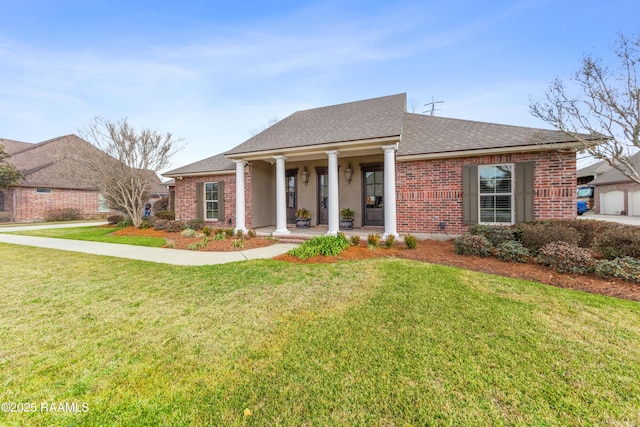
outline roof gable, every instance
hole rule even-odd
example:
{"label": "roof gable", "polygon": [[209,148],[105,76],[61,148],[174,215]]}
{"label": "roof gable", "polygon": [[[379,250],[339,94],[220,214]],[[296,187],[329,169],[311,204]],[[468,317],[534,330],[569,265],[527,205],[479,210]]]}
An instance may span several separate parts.
{"label": "roof gable", "polygon": [[[632,180],[620,171],[610,166],[608,170],[607,170],[590,182],[590,184],[595,185],[599,185],[616,183],[623,182],[634,182]],[[636,170],[640,170],[640,152],[639,152],[631,156],[631,163],[635,166]]]}
{"label": "roof gable", "polygon": [[235,170],[235,166],[232,160],[228,159],[224,154],[220,154],[198,161],[164,173],[163,176],[170,177],[192,175],[202,175],[214,172],[231,171]]}

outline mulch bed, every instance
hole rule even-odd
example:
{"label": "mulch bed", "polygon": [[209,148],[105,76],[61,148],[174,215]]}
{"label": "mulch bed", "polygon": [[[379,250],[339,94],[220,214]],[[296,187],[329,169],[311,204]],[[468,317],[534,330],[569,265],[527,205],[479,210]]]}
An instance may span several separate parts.
{"label": "mulch bed", "polygon": [[[557,287],[566,288],[631,300],[640,301],[640,285],[618,279],[604,279],[589,275],[567,274],[557,273],[532,261],[526,264],[516,263],[506,263],[492,257],[465,256],[456,254],[453,249],[453,241],[419,241],[416,249],[410,250],[400,244],[389,249],[381,247],[371,251],[365,244],[350,247],[337,257],[318,256],[303,260],[284,254],[273,259],[295,263],[333,263],[338,261],[377,258],[401,258],[463,268],[469,270],[539,282]],[[199,238],[186,238],[179,233],[167,233],[163,231],[150,229],[142,230],[128,227],[113,233],[117,235],[132,235],[161,237],[173,242],[174,248],[185,249],[192,243],[199,242]],[[232,247],[232,238],[221,241],[209,240],[206,251],[237,251],[273,245],[275,240],[260,238],[246,239],[244,248]]]}

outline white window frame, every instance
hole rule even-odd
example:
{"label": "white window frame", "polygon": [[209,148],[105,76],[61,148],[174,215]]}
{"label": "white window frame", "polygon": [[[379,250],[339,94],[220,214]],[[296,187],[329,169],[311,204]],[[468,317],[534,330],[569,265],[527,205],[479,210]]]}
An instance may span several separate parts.
{"label": "white window frame", "polygon": [[98,192],[98,212],[101,213],[106,213],[111,212],[111,206],[108,198],[102,194]]}
{"label": "white window frame", "polygon": [[38,194],[52,194],[53,191],[52,188],[36,188],[35,191]]}
{"label": "white window frame", "polygon": [[[219,220],[220,210],[220,200],[219,187],[218,182],[204,182],[204,193],[203,197],[204,209],[204,214],[205,220],[212,220],[216,221]],[[211,185],[215,185],[215,190],[210,191],[215,191],[216,195],[216,199],[208,199],[210,192],[207,187]],[[217,209],[208,210],[208,203],[217,203]]]}
{"label": "white window frame", "polygon": [[[497,163],[495,164],[479,164],[477,169],[478,187],[478,218],[478,224],[495,225],[513,225],[515,222],[515,176],[516,174],[515,163]],[[498,167],[501,166],[509,166],[511,173],[511,185],[510,192],[506,193],[483,193],[481,190],[481,169],[484,167]],[[492,195],[509,196],[510,204],[510,221],[506,222],[488,222],[482,221],[482,205],[481,200],[483,196],[490,196]],[[496,208],[495,205],[493,208],[495,213]]]}

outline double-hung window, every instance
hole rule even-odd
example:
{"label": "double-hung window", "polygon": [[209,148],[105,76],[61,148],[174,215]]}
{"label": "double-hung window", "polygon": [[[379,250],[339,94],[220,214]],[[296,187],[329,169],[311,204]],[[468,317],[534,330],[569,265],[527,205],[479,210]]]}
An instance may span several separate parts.
{"label": "double-hung window", "polygon": [[478,172],[479,196],[479,223],[514,223],[514,164],[498,164],[496,165],[478,165]]}
{"label": "double-hung window", "polygon": [[219,198],[219,187],[217,182],[210,183],[204,183],[205,203],[205,219],[210,220],[216,220],[220,219]]}

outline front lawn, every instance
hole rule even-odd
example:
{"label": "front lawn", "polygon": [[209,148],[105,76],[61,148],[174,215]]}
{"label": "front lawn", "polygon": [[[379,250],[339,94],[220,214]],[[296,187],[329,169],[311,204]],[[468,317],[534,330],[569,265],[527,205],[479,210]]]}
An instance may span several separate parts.
{"label": "front lawn", "polygon": [[74,240],[79,240],[125,244],[153,247],[161,247],[165,245],[166,241],[162,238],[146,236],[116,236],[111,234],[119,228],[111,227],[74,227],[72,228],[57,228],[32,230],[8,233],[22,235],[42,237],[58,238]]}
{"label": "front lawn", "polygon": [[[48,426],[53,425],[113,426],[206,425],[632,425],[640,423],[640,303],[632,302],[408,260],[390,259],[304,265],[265,260],[204,267],[181,267],[19,246],[0,244],[2,271],[0,317],[0,402],[36,403],[37,411],[30,413],[0,413],[0,425]],[[57,413],[42,411],[42,402],[86,404],[87,412]]]}

